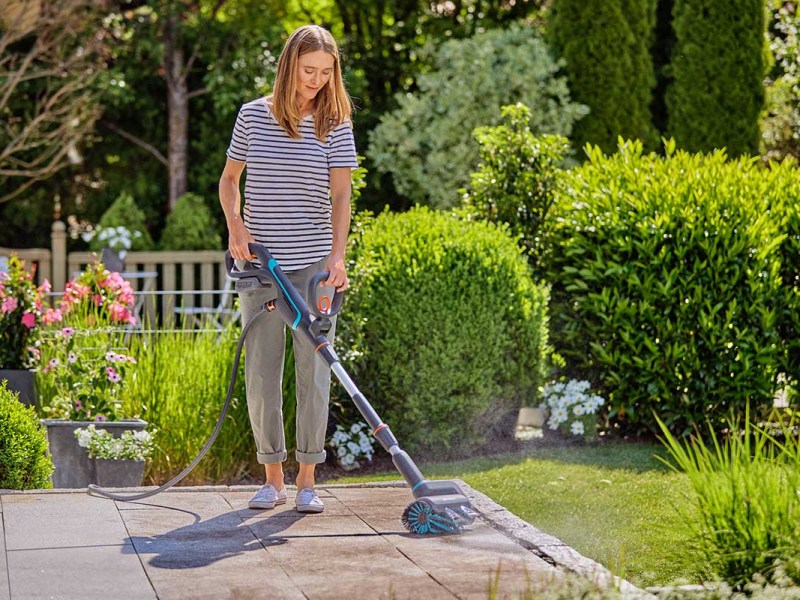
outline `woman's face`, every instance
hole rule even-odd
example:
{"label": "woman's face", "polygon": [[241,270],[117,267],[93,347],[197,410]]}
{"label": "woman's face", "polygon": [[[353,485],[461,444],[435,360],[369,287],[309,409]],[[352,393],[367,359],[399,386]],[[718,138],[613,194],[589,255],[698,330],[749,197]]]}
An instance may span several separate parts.
{"label": "woman's face", "polygon": [[303,100],[309,101],[314,99],[318,93],[329,81],[333,73],[335,58],[330,54],[324,51],[320,50],[301,55],[298,60],[298,65],[296,85],[298,96]]}

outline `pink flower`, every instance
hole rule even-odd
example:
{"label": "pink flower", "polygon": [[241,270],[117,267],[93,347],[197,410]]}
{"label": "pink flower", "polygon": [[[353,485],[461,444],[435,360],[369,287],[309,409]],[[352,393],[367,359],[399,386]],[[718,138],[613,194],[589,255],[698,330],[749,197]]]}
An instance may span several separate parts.
{"label": "pink flower", "polygon": [[97,415],[94,420],[97,421],[105,421],[108,419],[103,415]]}
{"label": "pink flower", "polygon": [[33,355],[36,360],[40,360],[41,356],[41,354],[38,348],[31,346],[30,345],[27,349],[31,355]]}
{"label": "pink flower", "polygon": [[4,313],[8,313],[12,312],[16,310],[18,306],[18,300],[14,297],[7,297],[2,303],[0,307],[0,312]]}
{"label": "pink flower", "polygon": [[126,306],[118,302],[113,302],[108,305],[109,314],[112,321],[121,323],[126,322],[131,324],[135,324],[136,320],[135,318]]}
{"label": "pink flower", "polygon": [[73,364],[77,362],[78,358],[76,354],[74,352],[70,352],[68,356],[68,363]]}
{"label": "pink flower", "polygon": [[21,321],[23,325],[25,325],[28,329],[32,329],[35,325],[35,315],[29,312],[25,312],[22,317]]}
{"label": "pink flower", "polygon": [[109,380],[113,383],[118,383],[121,379],[120,375],[115,371],[113,367],[105,367],[105,371]]}
{"label": "pink flower", "polygon": [[46,294],[50,293],[51,289],[51,285],[49,281],[45,279],[39,288],[39,293],[42,294]]}
{"label": "pink flower", "polygon": [[62,328],[61,333],[65,338],[68,338],[74,333],[75,329],[71,327],[66,327]]}
{"label": "pink flower", "polygon": [[101,306],[103,302],[103,297],[99,294],[94,294],[92,298],[93,301],[96,306]]}
{"label": "pink flower", "polygon": [[61,322],[63,317],[61,310],[57,309],[48,309],[42,316],[42,322],[47,325],[57,322]]}
{"label": "pink flower", "polygon": [[75,406],[75,410],[78,411],[82,410],[82,403],[78,400],[76,400],[74,404]]}

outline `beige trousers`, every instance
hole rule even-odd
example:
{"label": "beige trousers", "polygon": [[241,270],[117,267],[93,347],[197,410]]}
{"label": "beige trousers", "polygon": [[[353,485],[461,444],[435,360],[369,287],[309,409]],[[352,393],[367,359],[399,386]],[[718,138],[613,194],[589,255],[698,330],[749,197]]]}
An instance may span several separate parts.
{"label": "beige trousers", "polygon": [[[282,409],[282,377],[284,364],[285,326],[277,310],[259,316],[249,331],[245,344],[245,367],[247,400],[250,420],[256,444],[258,463],[271,464],[285,461],[287,457]],[[296,422],[296,460],[307,465],[325,462],[326,452],[324,447],[328,418],[328,408],[330,388],[330,369],[316,354],[315,348],[297,332],[293,331],[297,399]],[[277,285],[270,288],[239,292],[243,325],[268,301],[277,297]],[[306,301],[309,281],[314,274],[324,270],[325,259],[306,268],[285,273]],[[336,321],[335,315],[327,338],[333,343]]]}

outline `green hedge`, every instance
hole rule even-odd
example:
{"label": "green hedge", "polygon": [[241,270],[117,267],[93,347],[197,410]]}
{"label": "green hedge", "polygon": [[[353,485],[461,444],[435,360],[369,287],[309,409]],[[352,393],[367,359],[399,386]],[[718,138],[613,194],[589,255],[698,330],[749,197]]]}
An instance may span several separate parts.
{"label": "green hedge", "polygon": [[6,380],[1,380],[0,385],[0,489],[13,489],[17,490],[51,488],[50,476],[53,472],[53,464],[47,452],[47,441],[46,430],[40,424],[35,409],[24,405],[18,400],[18,394],[8,389]]}
{"label": "green hedge", "polygon": [[482,222],[471,222],[419,207],[403,214],[385,213],[370,222],[356,234],[351,272],[352,290],[348,292],[337,335],[346,363],[363,392],[397,435],[403,447],[434,453],[464,451],[491,440],[494,435],[512,435],[515,415],[521,403],[531,401],[541,380],[547,339],[546,308],[549,290],[533,283],[525,260],[506,229]]}
{"label": "green hedge", "polygon": [[188,193],[180,197],[171,213],[167,216],[164,230],[161,237],[161,249],[174,251],[187,250],[216,250],[222,248],[222,241],[217,229],[217,225],[208,206],[200,195]]}
{"label": "green hedge", "polygon": [[656,0],[615,0],[598,3],[581,0],[554,0],[549,31],[554,47],[566,61],[571,93],[576,101],[589,106],[590,114],[576,124],[572,138],[577,148],[588,142],[598,145],[606,151],[614,151],[619,136],[643,140],[647,149],[656,147],[658,136],[652,122],[651,107],[656,80],[654,67],[650,52],[654,39],[656,20]]}
{"label": "green hedge", "polygon": [[759,120],[765,97],[763,80],[766,73],[765,54],[765,6],[763,0],[674,0],[672,24],[676,39],[669,70],[674,80],[667,90],[668,132],[677,142],[680,147],[693,152],[725,148],[732,157],[758,154],[760,137]]}
{"label": "green hedge", "polygon": [[674,144],[667,144],[667,158],[642,154],[641,143],[625,144],[617,155],[603,156],[599,148],[589,148],[589,162],[569,175],[564,190],[548,221],[547,274],[554,287],[553,327],[557,348],[579,370],[604,386],[615,418],[631,429],[657,431],[652,411],[656,411],[671,430],[680,434],[707,417],[717,424],[733,409],[743,410],[747,402],[764,407],[772,402],[777,373],[786,370],[786,346],[780,330],[782,319],[800,306],[790,304],[789,287],[782,285],[782,269],[798,267],[783,265],[789,248],[783,229],[800,196],[796,173],[788,163],[765,171],[752,160],[727,161],[722,151],[703,156],[674,151]]}

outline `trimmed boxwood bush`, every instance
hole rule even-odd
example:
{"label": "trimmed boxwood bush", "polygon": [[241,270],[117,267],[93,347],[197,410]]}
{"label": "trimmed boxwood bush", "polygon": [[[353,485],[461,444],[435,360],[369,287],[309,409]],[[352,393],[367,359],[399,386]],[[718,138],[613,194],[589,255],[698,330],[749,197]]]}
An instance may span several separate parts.
{"label": "trimmed boxwood bush", "polygon": [[623,145],[618,154],[605,157],[597,147],[589,149],[589,163],[571,173],[548,222],[547,269],[557,307],[552,308],[555,343],[571,364],[604,386],[614,418],[632,430],[657,432],[653,410],[673,432],[680,434],[708,418],[720,425],[732,409],[743,412],[748,400],[754,407],[771,405],[777,374],[784,368],[785,350],[778,323],[787,306],[781,277],[783,236],[780,213],[796,175],[788,164],[767,171],[748,158],[728,163],[722,151],[707,155],[675,152],[673,143],[667,144],[667,158],[642,154],[641,143]]}
{"label": "trimmed boxwood bush", "polygon": [[175,251],[186,250],[202,250],[209,249],[216,250],[222,248],[222,242],[210,210],[201,196],[191,193],[186,193],[178,199],[174,208],[167,218],[161,240],[162,249]]}
{"label": "trimmed boxwood bush", "polygon": [[[99,223],[100,232],[105,228],[124,227],[131,233],[131,246],[128,250],[137,251],[145,251],[154,249],[154,243],[147,228],[145,213],[137,205],[132,195],[127,192],[122,192],[102,216]],[[90,249],[96,251],[101,250],[109,244],[97,235],[90,240]],[[135,232],[140,232],[137,236]]]}
{"label": "trimmed boxwood bush", "polygon": [[24,405],[18,400],[18,394],[7,389],[7,381],[3,380],[0,384],[0,489],[13,489],[17,490],[51,488],[52,484],[49,479],[53,471],[53,464],[47,452],[46,430],[40,424],[35,409]]}
{"label": "trimmed boxwood bush", "polygon": [[369,222],[356,236],[353,253],[352,290],[347,293],[336,344],[346,350],[342,353],[360,388],[406,448],[434,453],[465,451],[491,440],[494,435],[512,435],[515,414],[521,403],[532,398],[541,380],[547,343],[546,323],[547,287],[533,284],[524,256],[505,228],[483,222],[472,222],[420,207],[403,214],[386,213]]}

